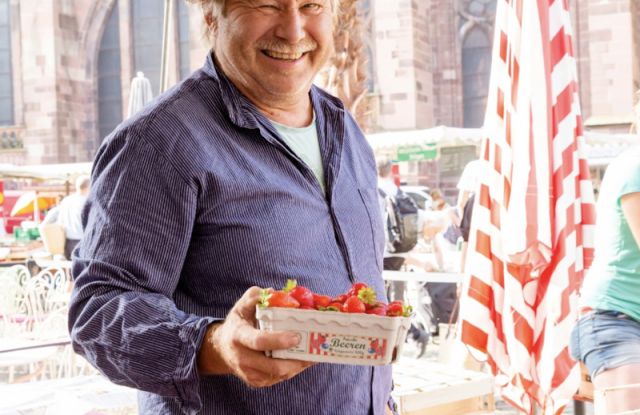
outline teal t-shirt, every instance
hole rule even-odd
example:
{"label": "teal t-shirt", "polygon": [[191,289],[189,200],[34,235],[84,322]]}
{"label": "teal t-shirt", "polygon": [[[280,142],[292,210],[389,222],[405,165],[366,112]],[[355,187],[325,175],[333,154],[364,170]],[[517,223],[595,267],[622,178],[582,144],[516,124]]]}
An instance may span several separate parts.
{"label": "teal t-shirt", "polygon": [[315,114],[311,124],[302,128],[290,127],[271,120],[271,122],[285,142],[306,165],[311,169],[318,181],[323,193],[325,192],[325,187],[324,172],[317,133]]}
{"label": "teal t-shirt", "polygon": [[583,284],[581,305],[597,309],[610,310],[622,312],[640,321],[640,249],[632,234],[621,207],[621,197],[631,193],[640,192],[640,148],[636,148],[615,159],[608,167],[601,184],[597,207],[594,261]]}

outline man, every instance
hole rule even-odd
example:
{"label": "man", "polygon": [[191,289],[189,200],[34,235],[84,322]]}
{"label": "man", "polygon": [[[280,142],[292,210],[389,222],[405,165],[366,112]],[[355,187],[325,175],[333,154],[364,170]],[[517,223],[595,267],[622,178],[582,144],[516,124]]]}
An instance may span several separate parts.
{"label": "man", "polygon": [[474,203],[474,194],[478,191],[479,179],[482,175],[483,159],[475,159],[466,164],[456,187],[459,191],[456,206],[457,213],[459,220],[457,224],[460,228],[462,239],[460,262],[460,271],[464,273],[465,269],[466,257]]}
{"label": "man", "polygon": [[[377,161],[379,201],[383,223],[386,228],[389,224],[389,215],[393,213],[389,205],[390,201],[390,197],[398,196],[399,188],[393,180],[392,171],[393,162],[385,157]],[[416,353],[415,357],[419,358],[423,356],[428,345],[429,335],[425,327],[419,327],[413,322],[409,328],[408,337],[416,343]],[[385,233],[385,245],[383,261],[383,270],[397,271],[401,269],[405,262],[405,256],[394,254],[390,251],[390,243],[387,231]],[[407,282],[398,280],[389,282],[387,296],[390,301],[406,301]]]}
{"label": "man", "polygon": [[81,219],[82,211],[85,205],[90,188],[90,178],[87,176],[81,176],[76,179],[75,186],[75,192],[62,200],[57,211],[57,217],[56,222],[63,226],[65,235],[64,254],[67,259],[71,259],[71,254],[73,250],[79,242],[83,235],[83,231]]}
{"label": "man", "polygon": [[[392,177],[392,161],[384,157],[377,162],[379,200],[384,226],[388,226],[390,210],[388,205],[390,197],[395,197],[399,189]],[[396,271],[400,270],[405,261],[404,257],[395,255],[390,251],[388,233],[385,231],[385,245],[383,261],[383,270],[389,270]],[[402,281],[391,281],[389,284],[389,300],[394,300],[405,301],[406,282]]]}
{"label": "man", "polygon": [[74,257],[75,286],[70,307],[70,329],[75,350],[85,356],[114,382],[139,388],[139,409],[141,414],[384,414],[388,409],[391,384],[391,368],[322,364],[267,358],[263,351],[297,346],[300,337],[290,332],[263,333],[255,329],[254,313],[261,287],[281,288],[289,277],[317,292],[334,296],[345,291],[358,279],[384,293],[381,277],[383,238],[376,188],[375,160],[363,135],[340,101],[313,86],[311,81],[332,53],[332,27],[336,4],[330,0],[200,0],[214,50],[204,67],[107,137],[95,160],[92,188],[84,218],[87,233]]}

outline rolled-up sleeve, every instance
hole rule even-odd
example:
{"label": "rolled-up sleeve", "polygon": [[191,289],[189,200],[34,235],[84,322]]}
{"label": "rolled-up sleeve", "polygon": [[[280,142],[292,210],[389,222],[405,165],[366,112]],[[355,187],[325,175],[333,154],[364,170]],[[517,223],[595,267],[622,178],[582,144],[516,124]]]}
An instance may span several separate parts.
{"label": "rolled-up sleeve", "polygon": [[216,318],[185,313],[178,309],[172,298],[178,283],[191,236],[196,213],[197,189],[178,173],[166,156],[156,151],[152,144],[125,128],[111,138],[101,149],[94,163],[91,192],[83,213],[84,237],[73,259],[74,288],[69,311],[69,326],[74,350],[83,355],[113,382],[175,399],[186,413],[196,413],[201,407],[196,357],[207,327]]}

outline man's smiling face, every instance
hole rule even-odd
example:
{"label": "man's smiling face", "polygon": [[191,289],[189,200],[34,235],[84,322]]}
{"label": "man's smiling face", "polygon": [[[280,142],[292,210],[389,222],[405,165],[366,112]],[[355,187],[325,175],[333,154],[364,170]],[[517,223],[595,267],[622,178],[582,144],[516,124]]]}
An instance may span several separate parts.
{"label": "man's smiling face", "polygon": [[224,12],[215,20],[214,48],[217,61],[225,73],[240,90],[251,99],[256,97],[273,100],[276,105],[278,100],[289,101],[307,95],[314,77],[330,57],[333,50],[333,12],[330,0],[227,0]]}

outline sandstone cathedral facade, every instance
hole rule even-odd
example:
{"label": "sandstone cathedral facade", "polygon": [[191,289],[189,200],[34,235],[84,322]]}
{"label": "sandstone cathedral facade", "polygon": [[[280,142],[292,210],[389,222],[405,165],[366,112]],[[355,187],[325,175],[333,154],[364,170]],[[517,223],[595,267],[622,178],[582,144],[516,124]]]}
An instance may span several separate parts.
{"label": "sandstone cathedral facade", "polygon": [[[91,161],[102,140],[126,115],[131,79],[141,70],[151,81],[154,93],[158,95],[162,49],[163,0],[0,0],[0,163],[31,164]],[[479,127],[482,123],[488,87],[496,0],[361,0],[360,6],[368,76],[366,84],[371,104],[369,131],[421,129],[442,125],[457,127]],[[628,132],[633,120],[632,109],[640,80],[638,53],[640,49],[640,6],[636,0],[579,0],[571,3],[583,114],[586,128],[606,132]],[[177,0],[171,24],[168,75],[171,83],[177,83],[203,64],[208,48],[202,38],[200,10],[182,0]]]}

